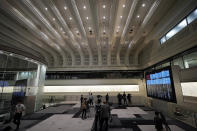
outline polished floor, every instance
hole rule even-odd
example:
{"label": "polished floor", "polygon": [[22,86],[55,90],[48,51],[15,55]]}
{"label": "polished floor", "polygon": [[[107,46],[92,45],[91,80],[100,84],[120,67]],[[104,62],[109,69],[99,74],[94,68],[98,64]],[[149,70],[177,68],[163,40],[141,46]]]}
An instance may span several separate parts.
{"label": "polished floor", "polygon": [[[88,113],[87,114],[87,119],[83,120],[81,119],[80,104],[78,103],[74,104],[62,103],[60,104],[51,106],[44,110],[42,110],[31,115],[25,116],[22,119],[21,123],[22,123],[19,130],[22,131],[89,131],[94,130],[94,107],[91,107]],[[143,106],[134,106],[134,105],[127,107],[121,106],[123,107],[119,107],[116,105],[112,105],[112,110],[111,112],[112,116],[112,120],[109,124],[109,131],[156,131],[154,127],[153,119],[154,117],[154,110],[151,109]],[[197,130],[176,120],[171,119],[167,117],[166,116],[168,124],[171,129],[171,131],[194,131]],[[9,123],[11,124],[7,124],[11,127],[10,130],[14,130],[15,126],[13,123]]]}

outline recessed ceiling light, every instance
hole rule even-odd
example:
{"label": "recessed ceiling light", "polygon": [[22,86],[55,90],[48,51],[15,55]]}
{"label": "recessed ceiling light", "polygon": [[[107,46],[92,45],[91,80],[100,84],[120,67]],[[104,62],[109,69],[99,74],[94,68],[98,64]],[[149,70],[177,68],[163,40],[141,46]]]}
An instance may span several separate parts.
{"label": "recessed ceiling light", "polygon": [[87,20],[90,18],[86,17]]}
{"label": "recessed ceiling light", "polygon": [[115,32],[118,33],[120,31],[118,30]]}
{"label": "recessed ceiling light", "polygon": [[106,5],[101,6],[104,8],[106,8]]}
{"label": "recessed ceiling light", "polygon": [[145,7],[147,5],[144,3],[143,2],[142,7]]}
{"label": "recessed ceiling light", "polygon": [[72,17],[70,17],[69,20],[72,20]]}
{"label": "recessed ceiling light", "polygon": [[105,31],[104,29],[103,33],[107,32]]}
{"label": "recessed ceiling light", "polygon": [[121,20],[123,16],[120,16]]}
{"label": "recessed ceiling light", "polygon": [[48,8],[45,8],[45,10],[48,10]]}
{"label": "recessed ceiling light", "polygon": [[126,7],[124,3],[123,6],[124,9]]}
{"label": "recessed ceiling light", "polygon": [[8,55],[13,56],[12,52],[11,54]]}
{"label": "recessed ceiling light", "polygon": [[67,7],[65,5],[64,9],[67,10]]}
{"label": "recessed ceiling light", "polygon": [[84,4],[83,8],[86,9],[86,6]]}
{"label": "recessed ceiling light", "polygon": [[137,15],[137,19],[138,18],[141,16]]}
{"label": "recessed ceiling light", "polygon": [[88,27],[89,30],[91,30],[91,27]]}
{"label": "recessed ceiling light", "polygon": [[3,54],[3,51],[0,51],[0,54]]}
{"label": "recessed ceiling light", "polygon": [[106,19],[105,15],[104,17],[103,15],[103,19]]}
{"label": "recessed ceiling light", "polygon": [[53,21],[55,21],[55,18],[53,18]]}

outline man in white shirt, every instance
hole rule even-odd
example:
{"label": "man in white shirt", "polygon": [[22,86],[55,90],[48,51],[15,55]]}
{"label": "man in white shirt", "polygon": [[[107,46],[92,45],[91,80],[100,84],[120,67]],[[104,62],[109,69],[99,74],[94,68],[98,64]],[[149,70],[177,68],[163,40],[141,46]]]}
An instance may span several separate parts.
{"label": "man in white shirt", "polygon": [[23,105],[21,100],[19,100],[15,108],[15,110],[14,121],[13,121],[17,126],[16,130],[17,129],[19,129],[20,122],[22,115],[22,114],[25,110],[25,106]]}

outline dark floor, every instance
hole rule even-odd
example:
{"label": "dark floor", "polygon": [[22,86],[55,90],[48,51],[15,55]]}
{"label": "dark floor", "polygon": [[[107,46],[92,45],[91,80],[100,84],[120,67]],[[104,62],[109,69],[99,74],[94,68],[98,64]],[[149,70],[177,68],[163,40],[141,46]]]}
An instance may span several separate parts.
{"label": "dark floor", "polygon": [[[21,121],[21,126],[19,130],[24,131],[26,130],[31,131],[39,131],[37,130],[44,131],[50,131],[61,130],[68,131],[72,130],[81,131],[94,130],[95,125],[94,118],[95,114],[94,111],[94,107],[91,107],[88,113],[87,114],[87,119],[83,120],[81,118],[81,113],[80,109],[79,104],[75,105],[75,106],[68,104],[60,104],[62,105],[57,105],[35,113],[30,115],[24,116]],[[154,110],[150,109],[150,108],[138,105],[133,105],[128,107],[122,106],[118,106],[115,104],[111,106],[112,110],[111,112],[112,114],[112,118],[110,122],[109,123],[109,131],[118,131],[122,130],[127,131],[154,131],[154,124],[153,120],[154,116]],[[197,129],[185,124],[182,122],[173,119],[167,118],[166,118],[169,125],[172,131],[196,131]],[[12,122],[0,127],[0,131],[5,130],[3,129],[10,130],[14,130],[15,126]],[[75,124],[77,123],[77,121],[80,129],[77,128]],[[52,122],[54,125],[50,124]],[[68,121],[67,123],[66,125],[66,121]],[[86,125],[88,126],[83,126]]]}

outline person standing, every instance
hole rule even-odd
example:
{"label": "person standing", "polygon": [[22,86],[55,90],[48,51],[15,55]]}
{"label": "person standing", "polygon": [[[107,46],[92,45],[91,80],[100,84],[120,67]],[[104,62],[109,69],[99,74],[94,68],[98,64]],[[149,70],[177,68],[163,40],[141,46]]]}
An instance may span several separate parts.
{"label": "person standing", "polygon": [[[108,130],[108,122],[111,114],[110,111],[110,107],[108,103],[104,102],[104,104],[101,108],[101,114],[100,127],[100,131],[106,131]],[[105,122],[105,129],[103,130],[103,126]]]}
{"label": "person standing", "polygon": [[82,94],[80,98],[81,106],[84,99],[83,95]]}
{"label": "person standing", "polygon": [[109,101],[109,96],[107,92],[106,99],[106,103],[110,102]]}
{"label": "person standing", "polygon": [[171,131],[170,127],[169,127],[165,117],[162,112],[159,112],[159,113],[161,117],[162,123],[164,124],[165,128],[166,131]]}
{"label": "person standing", "polygon": [[159,116],[159,112],[155,112],[154,122],[156,130],[159,131],[163,131],[162,120]]}
{"label": "person standing", "polygon": [[131,104],[131,94],[128,94],[127,97],[128,103]]}
{"label": "person standing", "polygon": [[124,91],[122,98],[123,96],[124,105],[127,105],[127,100],[125,92]]}
{"label": "person standing", "polygon": [[93,105],[93,97],[92,93],[89,93],[89,104],[92,105]]}
{"label": "person standing", "polygon": [[97,131],[97,127],[98,123],[101,124],[98,122],[100,122],[101,108],[101,101],[99,98],[95,106],[95,112],[96,110],[95,115],[95,128],[94,126],[95,131]]}
{"label": "person standing", "polygon": [[82,114],[82,119],[86,119],[86,118],[87,104],[86,106],[87,103],[85,98],[84,100],[83,98],[82,106],[81,104]]}
{"label": "person standing", "polygon": [[13,123],[17,125],[16,129],[19,129],[21,117],[22,117],[22,113],[26,110],[25,109],[24,103],[23,105],[21,100],[19,100],[15,108],[15,112],[14,119]]}
{"label": "person standing", "polygon": [[119,93],[118,92],[117,99],[118,97],[118,101],[119,107],[122,103],[121,104],[122,95]]}

